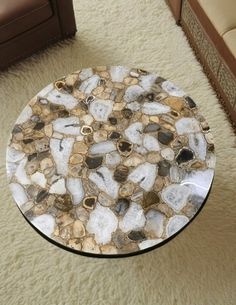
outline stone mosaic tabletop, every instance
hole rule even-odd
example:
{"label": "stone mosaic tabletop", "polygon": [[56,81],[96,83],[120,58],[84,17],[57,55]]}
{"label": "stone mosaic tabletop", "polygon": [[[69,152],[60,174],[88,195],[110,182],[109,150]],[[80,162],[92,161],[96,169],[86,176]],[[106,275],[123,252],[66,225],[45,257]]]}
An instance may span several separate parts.
{"label": "stone mosaic tabletop", "polygon": [[30,224],[49,240],[66,249],[82,254],[111,257],[137,254],[158,247],[177,234],[194,217],[206,200],[214,175],[215,159],[213,139],[207,122],[199,112],[193,100],[169,81],[152,73],[139,69],[131,69],[121,66],[99,67],[80,70],[60,79],[46,87],[30,101],[18,118],[13,128],[7,151],[7,171],[11,192],[17,205]]}

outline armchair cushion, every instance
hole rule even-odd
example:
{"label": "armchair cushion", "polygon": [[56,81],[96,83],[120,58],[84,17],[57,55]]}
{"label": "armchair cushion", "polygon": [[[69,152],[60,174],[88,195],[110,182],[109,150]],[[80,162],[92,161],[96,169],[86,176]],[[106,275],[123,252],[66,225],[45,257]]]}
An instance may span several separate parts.
{"label": "armchair cushion", "polygon": [[49,0],[0,0],[0,43],[6,42],[6,41],[11,39],[19,34],[28,30],[39,24],[52,16],[53,13],[51,5]]}

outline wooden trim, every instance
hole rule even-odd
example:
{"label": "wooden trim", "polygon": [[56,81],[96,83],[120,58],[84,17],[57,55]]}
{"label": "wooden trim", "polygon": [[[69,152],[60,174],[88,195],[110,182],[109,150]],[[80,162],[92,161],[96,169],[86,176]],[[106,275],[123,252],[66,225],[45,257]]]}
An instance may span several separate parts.
{"label": "wooden trim", "polygon": [[205,32],[213,43],[221,56],[225,61],[227,65],[230,69],[231,71],[234,75],[236,78],[236,59],[234,55],[231,52],[225,43],[221,35],[218,33],[201,6],[200,5],[198,1],[194,0],[190,0],[186,1],[188,2],[192,10],[197,17],[197,18],[199,22],[202,26]]}
{"label": "wooden trim", "polygon": [[182,27],[187,37],[190,44],[193,49],[198,60],[201,64],[203,67],[203,69],[207,76],[220,101],[231,123],[235,133],[236,133],[236,112],[232,107],[227,97],[224,92],[224,91],[221,87],[217,78],[212,71],[206,59],[202,56],[198,46],[195,41],[186,23],[185,23],[182,18],[181,23]]}

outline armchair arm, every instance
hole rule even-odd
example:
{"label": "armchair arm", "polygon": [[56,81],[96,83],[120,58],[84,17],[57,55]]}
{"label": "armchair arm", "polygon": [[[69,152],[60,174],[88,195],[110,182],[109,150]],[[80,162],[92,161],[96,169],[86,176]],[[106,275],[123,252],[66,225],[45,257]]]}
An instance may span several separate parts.
{"label": "armchair arm", "polygon": [[77,29],[76,28],[75,17],[73,7],[73,1],[71,0],[51,0],[52,5],[55,10],[55,11],[58,16],[59,22],[60,24],[61,34],[63,38],[74,35]]}

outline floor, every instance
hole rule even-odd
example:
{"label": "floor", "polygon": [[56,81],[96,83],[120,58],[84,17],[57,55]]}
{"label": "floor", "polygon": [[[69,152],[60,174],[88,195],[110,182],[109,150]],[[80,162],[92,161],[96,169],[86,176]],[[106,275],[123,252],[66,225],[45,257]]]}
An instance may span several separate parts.
{"label": "floor", "polygon": [[[1,102],[0,125],[1,134],[0,165],[0,196],[2,200],[0,218],[0,240],[1,244],[0,267],[0,304],[63,305],[86,304],[99,305],[127,304],[134,305],[153,304],[176,305],[235,304],[236,296],[235,288],[236,250],[235,238],[236,196],[235,182],[236,176],[236,139],[224,113],[199,64],[195,58],[181,29],[177,27],[164,1],[160,0],[122,0],[118,1],[74,0],[78,32],[74,40],[60,43],[0,74],[0,96]],[[5,150],[9,134],[14,122],[28,100],[49,82],[79,68],[106,64],[121,64],[138,67],[157,72],[162,76],[171,80],[187,92],[194,98],[203,114],[208,120],[215,138],[217,157],[216,174],[212,190],[205,208],[191,225],[175,239],[161,248],[140,256],[123,259],[110,260],[81,257],[58,248],[44,240],[26,223],[14,203],[7,186],[5,171]]]}

